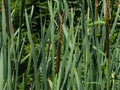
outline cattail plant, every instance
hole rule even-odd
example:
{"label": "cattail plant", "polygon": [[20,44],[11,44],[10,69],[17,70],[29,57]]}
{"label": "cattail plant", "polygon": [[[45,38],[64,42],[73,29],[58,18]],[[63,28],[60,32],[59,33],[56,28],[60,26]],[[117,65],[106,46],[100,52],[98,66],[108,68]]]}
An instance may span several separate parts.
{"label": "cattail plant", "polygon": [[[2,0],[1,13],[2,16],[0,32],[0,90],[33,90],[31,89],[38,90],[64,90],[68,89],[73,90],[120,90],[120,72],[119,74],[120,67],[119,63],[120,57],[120,42],[119,23],[119,19],[120,7],[118,3],[117,6],[113,0],[112,6],[110,0],[80,0],[79,2],[76,0],[48,0],[41,2],[36,0],[33,6],[29,0],[16,0],[17,4],[13,7],[14,2],[11,0]],[[113,16],[111,20],[111,26],[109,23],[110,15]],[[35,30],[38,30],[38,32],[31,32]],[[116,1],[120,3],[120,0],[114,0]],[[40,24],[39,28],[35,27]],[[117,7],[113,7],[114,3]],[[57,16],[60,19],[56,20]],[[38,10],[36,12],[36,6]],[[19,18],[16,21],[16,17]],[[111,44],[111,41],[115,42]],[[113,8],[113,10],[110,9]]]}

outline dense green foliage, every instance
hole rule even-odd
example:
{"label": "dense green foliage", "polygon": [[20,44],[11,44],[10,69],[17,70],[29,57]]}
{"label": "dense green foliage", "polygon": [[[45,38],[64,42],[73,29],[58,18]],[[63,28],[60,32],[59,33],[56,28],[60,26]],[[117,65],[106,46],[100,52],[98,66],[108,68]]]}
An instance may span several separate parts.
{"label": "dense green foliage", "polygon": [[[120,0],[110,0],[109,11],[109,45],[109,63],[106,57],[106,45],[105,47],[106,39],[106,4],[105,0],[98,0],[97,4],[94,0],[0,0],[0,62],[0,90],[68,90],[115,90],[120,90],[120,63],[120,34],[119,30],[120,12]],[[56,67],[60,67],[57,70]],[[98,4],[98,7],[95,5]]]}

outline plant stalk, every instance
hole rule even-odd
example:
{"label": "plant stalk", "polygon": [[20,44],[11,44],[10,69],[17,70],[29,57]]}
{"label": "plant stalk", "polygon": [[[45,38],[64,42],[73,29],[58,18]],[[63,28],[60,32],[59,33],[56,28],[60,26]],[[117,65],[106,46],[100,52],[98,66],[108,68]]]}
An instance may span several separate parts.
{"label": "plant stalk", "polygon": [[107,87],[106,85],[107,88],[105,89],[109,90],[109,63],[110,65],[109,60],[109,0],[106,0],[106,71],[107,69],[106,74],[106,79]]}
{"label": "plant stalk", "polygon": [[55,69],[56,73],[58,73],[60,64],[60,59],[61,47],[62,35],[62,27],[65,13],[65,10],[64,10],[60,19],[60,29],[58,39],[57,51],[57,55],[56,66],[56,71]]}

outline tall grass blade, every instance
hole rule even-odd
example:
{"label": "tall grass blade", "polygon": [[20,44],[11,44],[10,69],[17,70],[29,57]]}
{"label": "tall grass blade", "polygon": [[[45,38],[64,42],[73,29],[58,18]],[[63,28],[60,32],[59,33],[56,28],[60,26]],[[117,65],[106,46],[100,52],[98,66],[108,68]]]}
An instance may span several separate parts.
{"label": "tall grass blade", "polygon": [[34,73],[35,81],[34,85],[35,83],[35,90],[39,90],[39,86],[38,75],[37,62],[37,58],[35,49],[33,39],[32,41],[32,36],[30,31],[31,31],[29,22],[28,17],[27,10],[25,8],[25,12],[26,22],[28,33],[28,38],[30,43],[31,51],[33,59],[34,65],[34,69],[35,75]]}

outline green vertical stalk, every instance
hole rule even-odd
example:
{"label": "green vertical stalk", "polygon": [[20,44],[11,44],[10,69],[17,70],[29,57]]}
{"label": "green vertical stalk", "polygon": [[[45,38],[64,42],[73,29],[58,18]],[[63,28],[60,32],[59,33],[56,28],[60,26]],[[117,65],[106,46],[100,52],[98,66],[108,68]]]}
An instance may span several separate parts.
{"label": "green vertical stalk", "polygon": [[31,29],[30,26],[28,18],[27,10],[25,8],[25,15],[26,19],[25,17],[26,21],[26,25],[28,30],[28,38],[30,43],[31,51],[33,59],[34,67],[34,73],[35,81],[34,82],[35,86],[35,90],[39,90],[39,86],[38,73],[37,62],[37,58],[36,51],[34,45],[34,41],[33,43],[32,36],[30,30]]}
{"label": "green vertical stalk", "polygon": [[[2,34],[1,38],[2,36],[1,41],[2,41],[1,46],[0,53],[1,51],[1,60],[3,60],[4,64],[3,69],[4,67],[4,69],[3,73],[0,73],[4,75],[4,80],[3,78],[4,82],[3,84],[6,83],[7,83],[8,77],[8,63],[7,65],[8,61],[7,52],[8,52],[6,48],[7,46],[7,39],[6,26],[6,18],[5,20],[6,16],[5,18],[5,12],[4,1],[2,0]],[[0,89],[2,90],[3,89],[2,84]],[[2,55],[3,53],[3,57],[2,59]],[[2,46],[3,46],[4,47],[2,47]],[[3,51],[2,49],[3,48]],[[2,64],[2,63],[1,62],[1,64]],[[1,67],[1,69],[2,69],[2,68]],[[1,76],[2,78],[2,75]],[[6,87],[5,88],[6,90]]]}
{"label": "green vertical stalk", "polygon": [[[19,34],[18,42],[18,46],[17,51],[19,52],[20,46],[21,33],[22,26],[23,16],[25,4],[25,0],[22,0],[21,3],[20,18],[19,29],[20,29]],[[18,53],[18,54],[19,54],[19,53]]]}
{"label": "green vertical stalk", "polygon": [[[11,17],[10,4],[10,0],[3,0],[4,7],[5,11],[5,15],[6,25],[6,30],[9,37],[12,35],[10,35],[11,33]],[[11,73],[12,75],[11,68],[11,41],[12,40],[8,39],[8,53],[7,51],[8,55],[8,89],[11,90],[12,90],[12,78]]]}
{"label": "green vertical stalk", "polygon": [[5,11],[5,16],[6,28],[7,34],[10,36],[9,24],[9,20],[8,9],[8,1],[7,0],[3,0],[3,2],[4,6],[3,4]]}
{"label": "green vertical stalk", "polygon": [[12,90],[12,82],[11,69],[11,65],[10,52],[10,41],[8,41],[8,89],[11,90]]}
{"label": "green vertical stalk", "polygon": [[[23,0],[21,1],[20,23],[19,23],[19,28],[20,30],[19,30],[19,36],[18,36],[18,47],[17,47],[17,55],[19,57],[20,56],[20,51],[19,51],[20,50],[20,38],[21,38],[21,29],[22,27],[21,26],[22,25],[22,20],[23,20],[23,12],[24,12],[25,0]],[[19,66],[19,61],[16,59],[16,56],[14,52],[14,56],[16,61],[15,61],[16,75],[15,75],[15,90],[17,90],[17,87],[18,85],[17,85],[18,84],[18,69],[19,67],[18,67]],[[15,50],[15,49],[14,50]],[[19,59],[19,58],[18,59]]]}
{"label": "green vertical stalk", "polygon": [[50,36],[52,48],[52,53],[51,51],[52,56],[51,54],[52,67],[52,75],[53,83],[54,83],[52,87],[53,87],[53,90],[54,90],[54,88],[56,84],[55,83],[55,78],[56,80],[55,75],[55,61],[54,56],[55,58],[55,46],[54,41],[55,37],[54,36],[54,32],[55,28],[53,23],[54,21],[54,17],[55,13],[54,15],[55,12],[53,10],[53,4],[51,0],[50,1],[48,0],[48,4],[50,15]]}

